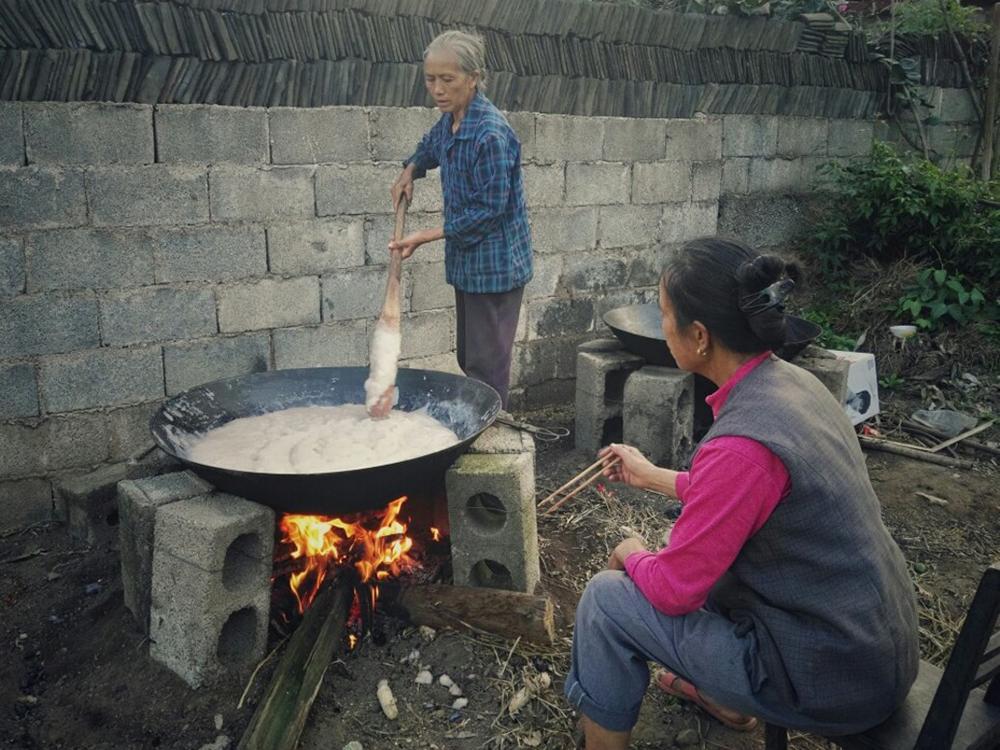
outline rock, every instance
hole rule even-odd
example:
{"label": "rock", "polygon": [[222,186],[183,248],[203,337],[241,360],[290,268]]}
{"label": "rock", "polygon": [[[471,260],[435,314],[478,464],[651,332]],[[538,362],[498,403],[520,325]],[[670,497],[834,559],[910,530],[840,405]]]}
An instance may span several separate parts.
{"label": "rock", "polygon": [[683,729],[674,738],[674,744],[678,747],[687,747],[696,745],[700,743],[700,737],[698,732],[693,729]]}
{"label": "rock", "polygon": [[419,626],[419,632],[422,638],[427,642],[433,641],[436,637],[436,630],[428,626]]}
{"label": "rock", "polygon": [[223,718],[222,714],[217,713],[214,717],[214,724],[217,731],[221,731],[223,724]]}
{"label": "rock", "polygon": [[431,672],[427,670],[422,670],[416,675],[415,681],[417,684],[426,685],[431,685],[433,682],[433,678]]}
{"label": "rock", "polygon": [[468,704],[468,698],[460,697],[455,700],[452,705],[452,709],[459,710],[465,708]]}
{"label": "rock", "polygon": [[361,742],[353,740],[343,746],[342,750],[363,750],[363,746]]}
{"label": "rock", "polygon": [[383,712],[388,719],[393,720],[398,719],[398,708],[392,692],[387,680],[383,679],[378,682],[377,689],[377,698]]}
{"label": "rock", "polygon": [[417,664],[420,658],[420,650],[414,649],[406,656],[400,659],[400,663]]}
{"label": "rock", "polygon": [[199,750],[227,750],[231,744],[231,740],[228,736],[219,734],[212,743],[202,745]]}
{"label": "rock", "polygon": [[454,684],[451,678],[447,674],[443,674],[438,678],[438,682],[442,687],[450,688]]}
{"label": "rock", "polygon": [[456,697],[463,695],[462,690],[457,684],[452,684],[449,688],[449,692],[451,696]]}

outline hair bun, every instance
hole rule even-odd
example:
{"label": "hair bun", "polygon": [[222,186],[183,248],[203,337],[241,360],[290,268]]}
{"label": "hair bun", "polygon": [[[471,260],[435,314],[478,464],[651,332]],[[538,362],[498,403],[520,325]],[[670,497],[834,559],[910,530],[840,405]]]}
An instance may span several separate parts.
{"label": "hair bun", "polygon": [[772,348],[780,347],[785,341],[787,324],[784,313],[784,302],[800,275],[798,266],[774,255],[761,255],[741,264],[736,273],[739,297],[738,306],[745,316],[752,331],[760,340]]}

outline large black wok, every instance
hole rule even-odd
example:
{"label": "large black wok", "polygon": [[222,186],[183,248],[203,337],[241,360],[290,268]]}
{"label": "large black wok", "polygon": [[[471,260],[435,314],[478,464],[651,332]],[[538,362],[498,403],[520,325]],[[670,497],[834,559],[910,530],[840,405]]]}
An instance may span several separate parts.
{"label": "large black wok", "polygon": [[[605,323],[628,350],[643,357],[651,364],[672,367],[677,367],[667,348],[661,325],[661,314],[657,304],[650,303],[620,307],[607,312],[603,317]],[[817,324],[795,316],[787,315],[786,342],[774,353],[783,359],[790,360],[798,354],[822,332]]]}
{"label": "large black wok", "polygon": [[461,442],[449,448],[399,462],[361,469],[319,474],[277,474],[237,471],[200,464],[186,458],[185,446],[202,433],[238,418],[302,406],[364,403],[364,382],[369,371],[362,367],[281,370],[252,374],[202,385],[168,400],[151,420],[151,430],[156,443],[218,489],[263,503],[281,512],[335,515],[383,507],[397,497],[427,490],[440,483],[448,466],[493,422],[500,409],[500,398],[493,388],[464,376],[427,370],[401,369],[397,377],[400,410],[411,411],[426,407],[431,415],[457,433]]}

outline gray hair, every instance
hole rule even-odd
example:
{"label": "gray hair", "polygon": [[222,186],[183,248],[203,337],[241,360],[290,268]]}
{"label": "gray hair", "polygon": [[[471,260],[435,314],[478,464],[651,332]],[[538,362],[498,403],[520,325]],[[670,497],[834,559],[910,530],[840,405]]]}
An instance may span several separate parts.
{"label": "gray hair", "polygon": [[480,36],[457,30],[450,30],[442,33],[433,39],[424,51],[424,59],[436,52],[448,51],[455,55],[460,69],[468,75],[477,75],[477,90],[481,91],[485,89],[486,78],[484,41]]}

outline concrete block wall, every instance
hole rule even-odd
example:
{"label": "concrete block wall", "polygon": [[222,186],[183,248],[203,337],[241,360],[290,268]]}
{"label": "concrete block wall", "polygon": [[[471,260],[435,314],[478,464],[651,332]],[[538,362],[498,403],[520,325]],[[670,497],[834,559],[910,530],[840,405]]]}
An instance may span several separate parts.
{"label": "concrete block wall", "polygon": [[[210,380],[266,369],[367,363],[369,335],[382,298],[391,218],[388,188],[404,157],[437,116],[428,108],[244,108],[192,105],[0,102],[0,508],[0,526],[20,526],[50,517],[53,480],[128,457],[149,445],[147,420],[164,398]],[[562,116],[516,112],[509,116],[523,143],[525,181],[536,254],[535,278],[526,290],[512,372],[514,408],[571,398],[577,344],[602,332],[601,315],[616,306],[655,299],[658,269],[665,255],[690,238],[725,231],[764,245],[780,244],[801,227],[796,196],[813,188],[812,168],[826,158],[850,158],[867,152],[876,127],[873,123],[745,116],[676,120]],[[405,266],[403,359],[412,366],[455,370],[453,293],[443,280],[443,242],[423,247]],[[418,183],[407,225],[413,229],[441,224],[442,199],[434,173]]]}

